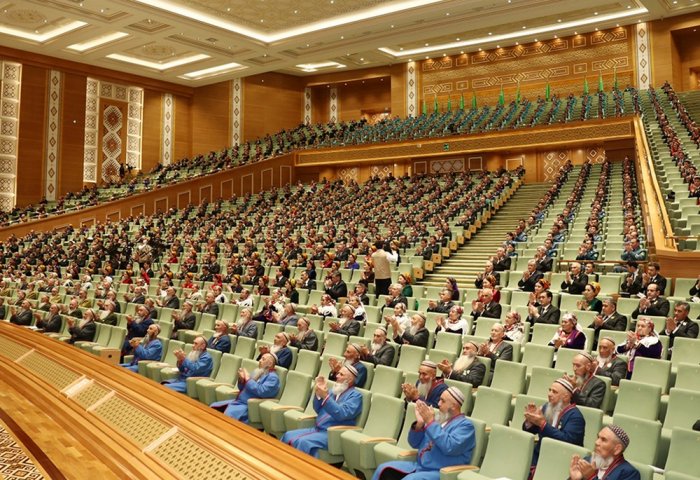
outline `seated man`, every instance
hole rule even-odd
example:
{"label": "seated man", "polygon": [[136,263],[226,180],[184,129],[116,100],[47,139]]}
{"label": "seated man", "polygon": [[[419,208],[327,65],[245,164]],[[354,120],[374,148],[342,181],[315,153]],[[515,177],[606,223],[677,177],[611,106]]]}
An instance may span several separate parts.
{"label": "seated man", "polygon": [[[585,419],[575,404],[571,403],[574,392],[574,387],[567,379],[556,379],[548,390],[548,402],[538,409],[533,402],[525,407],[523,430],[536,434],[541,439],[546,437],[581,446],[583,445],[585,429]],[[541,442],[536,442],[531,464],[533,468],[537,466]]]}
{"label": "seated man", "polygon": [[361,362],[361,355],[362,349],[360,345],[355,343],[352,343],[347,346],[344,352],[344,363],[334,357],[329,358],[330,371],[328,377],[329,380],[336,381],[336,377],[342,366],[352,365],[356,369],[358,373],[355,379],[354,385],[358,388],[363,388],[367,378],[367,369]]}
{"label": "seated man", "polygon": [[204,336],[197,336],[194,341],[192,350],[186,355],[183,350],[178,349],[174,351],[177,361],[177,367],[179,371],[179,375],[177,378],[163,382],[165,386],[175,391],[182,393],[186,393],[186,380],[190,377],[209,377],[213,369],[213,360],[211,356],[207,351],[207,342]]}
{"label": "seated man", "polygon": [[599,432],[592,455],[582,459],[576,454],[571,459],[569,479],[574,480],[597,480],[601,479],[612,480],[640,480],[640,472],[624,458],[624,453],[630,442],[629,436],[622,428],[614,424],[607,425]]}
{"label": "seated man", "polygon": [[393,308],[400,303],[406,306],[408,302],[406,297],[402,295],[402,285],[399,283],[394,283],[389,286],[389,295],[385,299],[385,305],[383,305],[381,309],[383,312],[385,308]]}
{"label": "seated man", "polygon": [[677,302],[674,307],[674,316],[667,319],[665,328],[661,333],[661,335],[669,336],[669,345],[672,349],[674,339],[678,337],[691,338],[696,339],[698,335],[699,328],[697,323],[688,318],[690,310],[690,305],[686,302]]}
{"label": "seated man", "polygon": [[120,365],[134,372],[138,373],[138,362],[142,360],[160,361],[162,356],[162,343],[158,336],[162,330],[158,324],[152,324],[148,327],[146,336],[142,339],[138,338],[134,338],[130,340],[130,345],[132,346],[134,353],[132,361]]}
{"label": "seated man", "polygon": [[609,337],[603,337],[599,339],[598,347],[597,368],[596,375],[607,377],[611,379],[611,385],[618,386],[621,379],[626,378],[628,366],[626,361],[617,356],[616,345],[613,339]]}
{"label": "seated man", "polygon": [[406,328],[399,324],[397,318],[391,317],[389,320],[394,330],[395,335],[394,342],[401,344],[407,344],[427,348],[429,339],[429,331],[425,328],[426,318],[422,313],[416,313],[411,318],[411,324],[410,328]]}
{"label": "seated man", "polygon": [[387,342],[387,331],[382,327],[375,329],[373,336],[373,340],[369,348],[363,345],[362,347],[362,359],[375,365],[382,365],[391,366],[395,355],[395,348]]}
{"label": "seated man", "polygon": [[21,305],[19,312],[17,312],[15,306],[10,306],[10,314],[11,312],[10,322],[17,325],[24,326],[30,326],[32,321],[33,317],[29,300],[22,300]]}
{"label": "seated man", "polygon": [[638,294],[646,289],[643,286],[643,277],[638,271],[638,263],[635,261],[629,261],[626,266],[627,266],[628,273],[622,282],[620,288],[620,293],[621,297],[630,297],[638,295]]}
{"label": "seated man", "polygon": [[238,371],[238,378],[237,383],[239,392],[236,400],[225,400],[212,403],[211,407],[224,412],[226,416],[240,421],[246,423],[248,422],[248,401],[252,398],[260,398],[269,399],[277,397],[280,387],[280,380],[275,370],[276,356],[273,354],[263,354],[258,363],[258,367],[251,374],[241,367]]}
{"label": "seated man", "polygon": [[465,399],[461,391],[452,386],[442,393],[439,402],[439,412],[436,416],[432,407],[421,401],[416,403],[416,421],[412,424],[408,436],[409,444],[418,451],[416,462],[400,461],[392,461],[381,464],[375,472],[372,480],[392,480],[401,478],[416,480],[439,480],[441,468],[456,465],[469,464],[476,444],[474,426],[460,411]]}
{"label": "seated man", "polygon": [[183,303],[182,308],[179,312],[173,312],[172,316],[174,328],[173,328],[171,336],[172,339],[178,339],[178,331],[194,330],[196,323],[196,317],[193,311],[193,305],[192,301],[188,300]]}
{"label": "seated man", "polygon": [[596,348],[597,344],[597,340],[601,331],[606,330],[624,331],[627,326],[627,317],[617,312],[617,305],[615,299],[605,299],[602,303],[602,313],[596,316],[588,328],[593,328],[596,342],[593,348]]}
{"label": "seated man", "polygon": [[253,320],[252,308],[246,307],[240,311],[238,321],[230,327],[231,334],[256,339],[258,334],[258,329],[257,325]]}
{"label": "seated man", "polygon": [[500,319],[502,311],[502,306],[493,300],[494,294],[493,290],[489,288],[481,289],[481,295],[479,300],[472,301],[472,310],[471,315],[475,322],[479,317],[487,318]]}
{"label": "seated man", "polygon": [[336,301],[342,297],[347,297],[348,290],[347,289],[347,285],[342,279],[341,272],[337,271],[333,273],[332,277],[324,282],[325,293],[329,295]]}
{"label": "seated man", "polygon": [[654,316],[668,316],[670,309],[670,304],[668,300],[660,296],[660,291],[658,285],[652,283],[648,285],[646,292],[646,296],[640,299],[638,308],[632,312],[631,317],[636,320],[639,315]]}
{"label": "seated man", "polygon": [[532,292],[535,290],[535,286],[538,281],[543,278],[543,273],[537,270],[537,265],[536,260],[532,259],[528,261],[527,270],[523,272],[523,276],[518,282],[518,286],[521,291]]}
{"label": "seated man", "polygon": [[307,454],[318,457],[318,449],[326,449],[328,445],[328,428],[334,426],[344,426],[355,425],[357,418],[362,411],[362,395],[354,388],[354,382],[358,371],[352,366],[345,366],[338,372],[336,383],[330,391],[325,377],[319,376],[316,381],[313,403],[314,410],[317,414],[315,427],[309,428],[292,430],[285,433],[281,441]]}
{"label": "seated man", "polygon": [[419,377],[415,385],[404,383],[401,387],[407,402],[423,401],[435,408],[438,408],[438,402],[443,391],[447,389],[447,385],[444,382],[443,378],[437,378],[437,371],[438,365],[432,361],[426,360],[420,363],[419,372]]}
{"label": "seated man", "polygon": [[558,307],[552,305],[553,296],[551,291],[545,290],[538,295],[539,307],[531,303],[528,307],[529,314],[527,318],[527,321],[534,325],[535,323],[558,324],[560,318],[561,312]]}
{"label": "seated man", "polygon": [[479,361],[477,354],[480,347],[474,342],[469,341],[463,344],[462,355],[456,359],[454,365],[450,363],[447,359],[442,360],[437,366],[443,374],[443,379],[452,379],[471,384],[475,388],[482,384],[486,371],[485,365]]}
{"label": "seated man", "polygon": [[605,382],[596,377],[598,365],[593,356],[584,350],[572,359],[573,376],[564,375],[565,377],[575,388],[573,395],[572,400],[576,405],[594,408],[600,408],[602,404],[607,389],[606,388]]}
{"label": "seated man", "polygon": [[573,295],[578,295],[582,294],[586,286],[589,282],[588,276],[586,274],[582,273],[581,264],[577,262],[573,262],[570,267],[570,271],[567,271],[565,279],[561,284],[561,288],[562,292],[566,292]]}
{"label": "seated man", "polygon": [[355,312],[355,308],[349,304],[345,304],[341,309],[339,315],[340,322],[331,322],[329,325],[331,332],[349,336],[358,336],[361,328],[361,323],[354,318]]}
{"label": "seated man", "polygon": [[205,299],[205,303],[199,306],[199,310],[204,314],[210,314],[218,317],[219,312],[219,308],[218,304],[216,300],[216,295],[214,291],[210,291],[206,293]]}
{"label": "seated man", "polygon": [[298,331],[294,334],[290,333],[290,345],[300,350],[307,350],[318,351],[318,338],[314,330],[310,326],[310,321],[305,317],[300,317],[297,322],[297,327]]}
{"label": "seated man", "polygon": [[492,374],[497,360],[506,360],[511,361],[513,358],[513,346],[506,342],[508,339],[505,334],[505,328],[501,323],[496,323],[491,328],[489,341],[479,346],[479,355],[490,358],[491,362],[490,370]]}
{"label": "seated man", "polygon": [[139,305],[137,308],[137,314],[133,317],[127,315],[127,335],[125,339],[122,351],[122,356],[132,353],[132,348],[128,340],[138,337],[144,337],[149,326],[154,323],[150,316],[148,309],[143,305]]}
{"label": "seated man", "polygon": [[63,323],[62,321],[62,317],[59,312],[60,312],[60,308],[58,304],[54,303],[50,305],[49,312],[45,320],[37,320],[36,326],[44,330],[44,332],[50,332],[57,333],[61,331]]}
{"label": "seated man", "polygon": [[428,305],[427,311],[447,314],[450,310],[455,304],[452,300],[452,292],[448,289],[444,289],[439,292],[440,301],[429,300]]}
{"label": "seated man", "polygon": [[293,358],[292,352],[288,347],[290,336],[285,332],[278,332],[273,339],[273,345],[269,347],[265,345],[259,347],[259,354],[256,360],[259,361],[265,353],[271,353],[275,354],[277,358],[276,362],[278,366],[288,369],[290,368]]}
{"label": "seated man", "polygon": [[77,341],[84,341],[93,342],[96,332],[96,327],[95,320],[96,316],[93,310],[87,308],[83,314],[83,318],[79,323],[74,317],[68,317],[67,320],[70,336],[69,343],[73,344]]}
{"label": "seated man", "polygon": [[229,353],[231,349],[231,342],[228,336],[229,328],[228,324],[222,320],[215,320],[214,333],[210,338],[208,342],[208,348],[220,351],[223,353]]}

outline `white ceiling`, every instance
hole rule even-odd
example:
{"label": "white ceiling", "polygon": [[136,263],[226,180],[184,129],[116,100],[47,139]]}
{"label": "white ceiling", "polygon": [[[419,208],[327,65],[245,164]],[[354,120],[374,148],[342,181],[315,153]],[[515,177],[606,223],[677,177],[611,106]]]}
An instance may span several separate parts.
{"label": "white ceiling", "polygon": [[372,67],[515,44],[584,32],[700,11],[700,3],[695,0],[443,0],[0,0],[0,45],[194,87],[271,71],[302,75]]}

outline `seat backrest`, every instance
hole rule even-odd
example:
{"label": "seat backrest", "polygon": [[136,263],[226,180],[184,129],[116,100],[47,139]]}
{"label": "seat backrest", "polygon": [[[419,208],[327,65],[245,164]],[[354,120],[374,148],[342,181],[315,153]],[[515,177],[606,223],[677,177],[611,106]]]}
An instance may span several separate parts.
{"label": "seat backrest", "polygon": [[400,435],[397,442],[397,446],[402,449],[407,450],[413,449],[408,442],[408,434],[411,428],[411,425],[416,421],[415,408],[415,403],[411,402],[406,405],[403,425],[402,426]]}
{"label": "seat backrest", "polygon": [[402,345],[400,349],[400,356],[396,367],[404,372],[417,372],[421,362],[425,359],[426,350],[425,348],[411,345]]}
{"label": "seat backrest", "polygon": [[206,349],[212,358],[212,370],[210,376],[215,377],[218,372],[222,355],[222,352],[214,349]]}
{"label": "seat backrest", "polygon": [[678,388],[700,392],[700,363],[698,364],[680,363],[677,368],[677,373],[675,383],[675,387]]}
{"label": "seat backrest", "polygon": [[581,458],[588,454],[588,450],[582,447],[550,438],[541,438],[539,458],[533,479],[536,480],[563,479],[568,477],[571,460],[572,455],[579,455]]}
{"label": "seat backrest", "polygon": [[695,431],[688,429],[676,427],[672,430],[669,452],[665,467],[666,471],[672,471],[696,477],[700,471],[700,456],[698,453],[700,450],[700,431]]}
{"label": "seat backrest", "polygon": [[445,332],[439,332],[436,337],[436,342],[433,348],[437,350],[449,352],[457,354],[461,351],[461,335]]}
{"label": "seat backrest", "polygon": [[398,369],[383,365],[377,365],[374,369],[374,375],[370,390],[373,394],[381,394],[393,397],[399,397],[401,393],[401,385],[403,381],[403,372]]}
{"label": "seat backrest", "polygon": [[262,340],[267,342],[272,343],[276,334],[284,330],[284,326],[280,324],[274,323],[266,323]]}
{"label": "seat backrest", "polygon": [[542,367],[533,367],[527,393],[529,395],[546,398],[550,387],[555,380],[561,378],[565,372],[557,369]]}
{"label": "seat backrest", "polygon": [[311,392],[311,384],[313,380],[313,376],[296,371],[289,371],[286,376],[286,380],[285,387],[281,394],[279,403],[282,405],[302,407],[308,402]]}
{"label": "seat backrest", "polygon": [[700,364],[700,348],[698,348],[698,340],[696,339],[679,337],[674,339],[673,350],[673,354],[671,357],[671,362],[675,367],[681,363]]}
{"label": "seat backrest", "polygon": [[371,403],[364,429],[363,434],[373,437],[379,437],[396,438],[399,434],[402,422],[404,418],[404,401],[397,397],[389,396],[374,392],[371,396]]}
{"label": "seat backrest", "polygon": [[700,416],[698,409],[700,406],[700,392],[696,391],[683,389],[674,387],[670,391],[667,409],[663,424],[664,429],[671,429],[677,427],[683,427],[687,428],[695,422]]}
{"label": "seat backrest", "polygon": [[560,348],[557,352],[557,357],[555,363],[555,368],[563,371],[570,372],[572,371],[572,366],[573,358],[577,355],[581,353],[581,351],[576,349]]}
{"label": "seat backrest", "polygon": [[174,365],[177,361],[175,356],[174,351],[179,349],[182,350],[184,349],[184,342],[177,340],[171,340],[168,345],[167,352],[163,358],[163,362]]}
{"label": "seat backrest", "polygon": [[238,336],[234,353],[236,355],[243,358],[251,358],[254,356],[255,352],[256,339],[250,338],[248,337]]}
{"label": "seat backrest", "polygon": [[359,416],[357,417],[355,425],[364,428],[367,420],[371,404],[371,400],[372,394],[367,390],[360,388],[355,389],[362,395],[362,410]]}
{"label": "seat backrest", "polygon": [[512,395],[508,392],[488,387],[479,387],[471,416],[485,422],[489,426],[497,424],[506,425],[509,419]]}
{"label": "seat backrest", "polygon": [[630,438],[630,444],[625,450],[625,458],[629,460],[651,465],[655,464],[657,455],[657,448],[661,433],[661,424],[656,421],[641,419],[621,414],[616,414],[613,418],[613,423],[623,428]]}
{"label": "seat backrest", "polygon": [[530,343],[538,345],[548,345],[548,344],[559,328],[559,325],[555,325],[538,323],[533,326],[532,333],[532,337]]}
{"label": "seat backrest", "polygon": [[654,385],[649,385],[624,379],[620,381],[617,400],[614,412],[616,414],[624,414],[639,418],[651,420],[657,420],[659,411],[661,392],[661,387]]}
{"label": "seat backrest", "polygon": [[584,442],[583,447],[593,450],[597,436],[602,426],[604,412],[597,408],[579,406],[577,407],[583,416],[585,421]]}
{"label": "seat backrest", "polygon": [[213,380],[218,383],[232,383],[237,379],[238,370],[241,366],[242,358],[225,352],[221,357],[219,368]]}
{"label": "seat backrest", "polygon": [[297,362],[294,370],[297,372],[309,375],[314,379],[318,373],[320,366],[320,353],[316,351],[306,350],[299,350],[297,356]]}
{"label": "seat backrest", "polygon": [[491,383],[491,387],[510,392],[513,395],[517,395],[523,392],[525,386],[526,372],[526,365],[504,360],[496,361],[493,377]]}
{"label": "seat backrest", "polygon": [[631,379],[634,381],[649,384],[661,386],[662,394],[667,394],[670,379],[671,369],[671,361],[656,359],[641,357],[635,359],[634,368]]}
{"label": "seat backrest", "polygon": [[[486,454],[481,466],[480,475],[489,478],[508,478],[514,480],[527,480],[530,472],[529,468],[533,453],[535,436],[529,433],[516,429],[494,424],[490,433]],[[507,452],[507,461],[504,461],[504,452]]]}
{"label": "seat backrest", "polygon": [[473,450],[470,465],[476,466],[480,466],[485,452],[488,440],[488,436],[486,432],[486,423],[476,418],[469,418],[474,427],[475,435],[475,446]]}
{"label": "seat backrest", "polygon": [[112,327],[112,331],[108,345],[108,347],[112,348],[121,349],[127,334],[126,328],[118,327]]}
{"label": "seat backrest", "polygon": [[96,343],[103,346],[107,346],[112,333],[113,328],[111,325],[101,324],[97,326],[100,327],[95,340]]}
{"label": "seat backrest", "polygon": [[533,344],[529,343],[524,346],[521,362],[526,365],[529,374],[534,366],[545,367],[551,367],[555,351],[553,347]]}
{"label": "seat backrest", "polygon": [[323,355],[327,355],[342,356],[346,348],[348,340],[347,336],[343,334],[333,333],[326,333],[325,345],[323,351]]}
{"label": "seat backrest", "polygon": [[512,428],[521,429],[524,421],[524,412],[527,405],[531,403],[539,407],[547,402],[547,397],[539,397],[521,394],[516,396],[511,420],[510,421],[510,425]]}

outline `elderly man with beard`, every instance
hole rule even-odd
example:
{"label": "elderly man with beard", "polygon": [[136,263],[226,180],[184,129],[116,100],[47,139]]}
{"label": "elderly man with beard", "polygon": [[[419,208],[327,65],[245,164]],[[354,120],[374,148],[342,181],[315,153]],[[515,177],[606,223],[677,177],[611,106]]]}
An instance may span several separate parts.
{"label": "elderly man with beard", "polygon": [[382,312],[386,308],[393,308],[400,303],[406,306],[408,302],[406,297],[402,295],[402,285],[399,283],[394,283],[389,286],[389,295],[385,299],[385,304],[381,308]]}
{"label": "elderly man with beard", "polygon": [[287,347],[290,341],[290,336],[285,332],[278,332],[274,337],[272,346],[263,345],[259,347],[259,354],[256,360],[259,361],[265,353],[271,353],[275,354],[277,358],[277,365],[283,368],[289,369],[293,358],[291,350]]}
{"label": "elderly man with beard", "polygon": [[179,309],[180,307],[180,303],[179,299],[176,295],[176,291],[174,287],[170,286],[165,289],[166,294],[165,294],[164,298],[157,300],[157,305],[164,308]]}
{"label": "elderly man with beard", "polygon": [[[524,416],[523,430],[536,434],[541,439],[546,437],[581,446],[583,445],[585,429],[585,419],[575,404],[571,403],[575,388],[568,380],[562,378],[554,381],[548,391],[548,402],[539,408],[533,403],[528,404],[525,409]],[[538,461],[541,442],[536,442],[531,464],[534,470]]]}
{"label": "elderly man with beard", "polygon": [[79,323],[74,317],[68,317],[67,320],[70,336],[69,343],[73,344],[77,341],[85,341],[92,342],[94,339],[96,331],[96,327],[95,320],[96,316],[93,310],[87,309],[83,314],[83,318]]}
{"label": "elderly man with beard", "polygon": [[513,357],[513,346],[506,342],[505,328],[501,323],[496,323],[491,328],[489,341],[479,346],[479,355],[490,358],[491,360],[491,365],[490,369],[492,374],[495,368],[495,364],[497,360],[506,360],[511,361]]}
{"label": "elderly man with beard", "polygon": [[60,307],[55,303],[50,305],[49,313],[46,319],[37,321],[36,326],[41,329],[48,333],[50,332],[57,333],[61,331],[63,325],[62,318],[60,314]]}
{"label": "elderly man with beard", "polygon": [[213,369],[213,360],[211,356],[207,351],[207,342],[204,336],[197,336],[194,341],[192,350],[187,354],[182,350],[179,349],[174,351],[177,361],[177,367],[179,371],[179,376],[175,379],[162,382],[166,387],[181,393],[186,393],[186,382],[188,377],[209,377]]}
{"label": "elderly man with beard", "polygon": [[330,357],[329,360],[330,371],[328,377],[329,380],[336,381],[337,374],[343,366],[351,365],[358,371],[354,383],[357,388],[363,388],[367,378],[367,369],[361,362],[361,355],[362,349],[360,345],[355,343],[352,343],[347,346],[343,356],[345,361],[341,363],[341,361],[334,357]]}
{"label": "elderly man with beard", "polygon": [[297,333],[295,334],[290,333],[290,345],[300,350],[305,350],[318,351],[318,338],[314,330],[310,328],[310,321],[305,317],[300,317],[297,322]]}
{"label": "elderly man with beard", "polygon": [[603,428],[599,433],[596,440],[593,454],[582,460],[577,454],[572,457],[570,467],[570,480],[640,480],[640,472],[624,458],[624,453],[630,442],[629,435],[618,425],[612,424]]}
{"label": "elderly man with beard", "polygon": [[349,337],[359,335],[361,325],[359,321],[354,318],[355,312],[355,308],[349,304],[345,304],[341,309],[339,315],[340,322],[331,322],[329,325],[331,332],[346,335]]}
{"label": "elderly man with beard", "polygon": [[223,353],[229,353],[231,349],[231,342],[228,336],[229,328],[228,324],[222,320],[216,320],[214,327],[215,331],[208,341],[208,348],[220,351]]}
{"label": "elderly man with beard", "polygon": [[424,314],[420,313],[416,313],[411,318],[411,324],[410,328],[406,328],[398,323],[398,319],[391,317],[389,321],[393,328],[395,334],[394,341],[399,344],[407,344],[427,348],[429,339],[429,331],[425,328],[426,318]]}
{"label": "elderly man with beard", "polygon": [[596,360],[598,365],[596,375],[607,377],[611,379],[611,385],[618,386],[621,379],[626,378],[627,372],[627,362],[617,356],[616,345],[613,339],[609,337],[603,337],[599,340],[598,349],[598,356]]}
{"label": "elderly man with beard", "polygon": [[16,312],[15,306],[11,306],[10,309],[11,314],[10,321],[11,323],[22,326],[27,326],[31,325],[32,320],[33,316],[31,309],[31,305],[29,300],[23,300],[21,304],[20,311]]}
{"label": "elderly man with beard", "polygon": [[443,391],[448,388],[443,378],[437,378],[437,371],[438,365],[432,361],[426,360],[420,363],[419,373],[419,377],[415,385],[404,383],[401,387],[407,402],[415,402],[420,400],[425,402],[433,407],[437,408],[440,397]]}
{"label": "elderly man with beard", "polygon": [[159,324],[151,324],[147,330],[147,334],[143,339],[135,338],[131,339],[130,343],[134,351],[134,355],[132,360],[129,364],[124,363],[120,365],[134,372],[138,372],[138,362],[142,360],[160,361],[162,356],[162,343],[158,336],[161,331]]}
{"label": "elderly man with beard", "polygon": [[446,359],[442,360],[438,366],[443,374],[443,379],[451,379],[471,384],[474,387],[478,387],[482,384],[486,371],[485,365],[479,361],[477,354],[480,347],[474,342],[465,342],[462,351],[462,355],[456,359],[454,365]]}
{"label": "elderly man with beard", "polygon": [[235,400],[227,400],[211,403],[211,407],[223,412],[226,416],[248,424],[248,402],[251,398],[268,399],[275,398],[279,392],[280,386],[280,381],[275,369],[277,359],[275,355],[269,353],[263,355],[258,362],[258,368],[251,373],[241,367],[238,371],[238,381],[237,381],[239,393]]}
{"label": "elderly man with beard", "polygon": [[387,331],[383,328],[380,327],[375,330],[373,336],[373,340],[369,348],[363,344],[362,348],[362,359],[375,365],[382,365],[391,366],[395,355],[395,349],[387,341]]}
{"label": "elderly man with beard", "polygon": [[133,317],[129,315],[126,316],[127,322],[127,335],[124,342],[122,350],[122,356],[132,353],[133,350],[129,342],[132,339],[138,337],[144,337],[146,334],[149,326],[154,323],[150,317],[148,309],[144,305],[140,305],[137,309],[137,314]]}
{"label": "elderly man with beard", "polygon": [[299,429],[286,432],[282,438],[282,442],[317,458],[319,449],[326,449],[328,445],[328,428],[335,426],[348,426],[355,425],[356,421],[362,410],[362,395],[356,390],[354,383],[358,372],[353,366],[343,366],[337,375],[337,380],[333,388],[329,390],[328,381],[320,375],[316,380],[313,402],[313,408],[317,414],[315,426],[311,428]]}
{"label": "elderly man with beard", "polygon": [[253,297],[252,297],[249,289],[244,288],[241,292],[238,300],[231,302],[236,304],[240,307],[244,307],[253,308]]}
{"label": "elderly man with beard", "polygon": [[172,339],[178,339],[178,331],[194,330],[196,323],[196,317],[193,311],[194,304],[189,300],[188,300],[183,303],[182,309],[178,312],[173,312],[172,316],[173,320],[173,325],[174,327],[171,336]]}
{"label": "elderly man with beard", "polygon": [[251,308],[243,308],[239,313],[239,318],[235,324],[231,325],[230,332],[235,335],[257,339],[258,329],[257,324],[252,320],[253,314]]}
{"label": "elderly man with beard", "polygon": [[572,359],[573,376],[564,375],[566,379],[576,387],[573,395],[572,400],[576,405],[594,408],[600,408],[604,398],[606,390],[605,382],[596,377],[598,365],[593,356],[587,352],[583,351]]}
{"label": "elderly man with beard", "polygon": [[469,464],[476,444],[474,425],[460,412],[465,399],[461,391],[454,387],[450,387],[441,394],[439,401],[439,412],[435,414],[432,406],[420,401],[416,402],[416,420],[411,426],[408,436],[409,445],[418,451],[416,462],[400,461],[393,461],[380,464],[371,480],[394,480],[398,479],[421,480],[440,480],[440,469],[455,465]]}

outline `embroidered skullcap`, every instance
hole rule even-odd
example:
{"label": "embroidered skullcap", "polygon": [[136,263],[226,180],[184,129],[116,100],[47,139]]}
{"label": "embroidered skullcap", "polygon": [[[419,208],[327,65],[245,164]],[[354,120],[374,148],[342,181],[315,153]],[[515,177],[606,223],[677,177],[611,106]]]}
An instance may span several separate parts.
{"label": "embroidered skullcap", "polygon": [[619,440],[623,446],[623,449],[626,449],[630,442],[629,436],[624,430],[623,428],[615,424],[611,424],[606,427],[614,433]]}
{"label": "embroidered skullcap", "polygon": [[554,381],[557,383],[561,385],[571,394],[573,394],[575,390],[574,386],[567,380],[564,378],[560,378]]}
{"label": "embroidered skullcap", "polygon": [[356,368],[352,365],[347,364],[343,367],[346,368],[356,379],[358,375],[358,372]]}
{"label": "embroidered skullcap", "polygon": [[595,361],[595,358],[589,353],[585,351],[581,351],[577,354],[581,356],[582,356],[592,362]]}
{"label": "embroidered skullcap", "polygon": [[437,370],[437,365],[436,363],[429,360],[423,360],[420,365],[426,367]]}
{"label": "embroidered skullcap", "polygon": [[610,342],[614,345],[616,345],[616,344],[615,340],[611,337],[607,336],[600,338],[599,342],[603,340],[606,340]]}
{"label": "embroidered skullcap", "polygon": [[478,351],[480,347],[476,342],[472,341],[469,341],[465,343],[470,344],[474,346],[477,350]]}
{"label": "embroidered skullcap", "polygon": [[465,398],[464,394],[457,388],[455,387],[449,387],[446,391],[449,393],[460,406],[464,404]]}
{"label": "embroidered skullcap", "polygon": [[270,352],[269,354],[271,355],[274,360],[275,364],[279,363],[278,362],[278,356],[274,353]]}
{"label": "embroidered skullcap", "polygon": [[349,345],[359,353],[361,353],[362,350],[360,345],[356,343],[352,343]]}
{"label": "embroidered skullcap", "polygon": [[286,332],[281,332],[282,334],[285,338],[287,342],[288,343],[291,339],[290,335]]}

